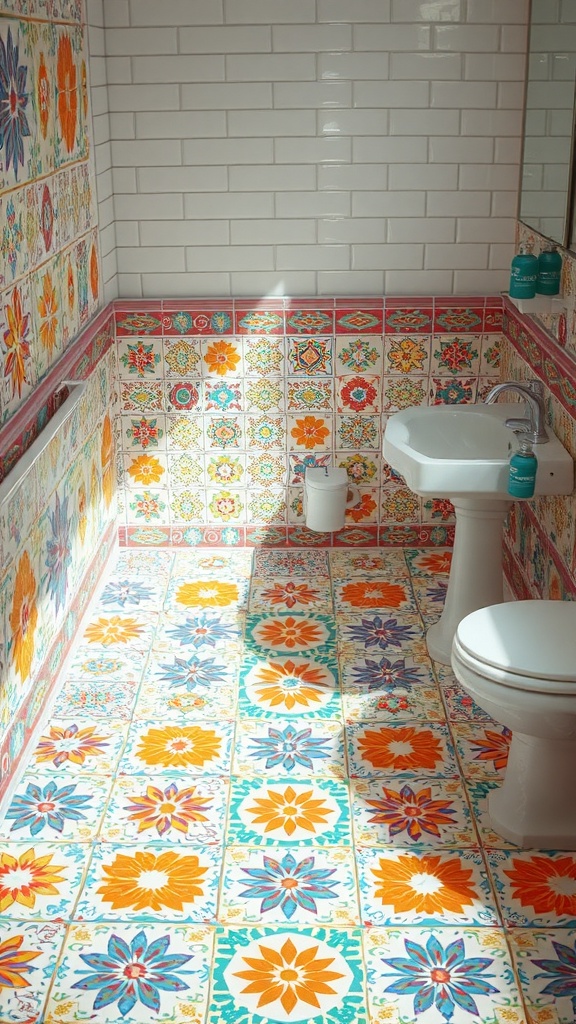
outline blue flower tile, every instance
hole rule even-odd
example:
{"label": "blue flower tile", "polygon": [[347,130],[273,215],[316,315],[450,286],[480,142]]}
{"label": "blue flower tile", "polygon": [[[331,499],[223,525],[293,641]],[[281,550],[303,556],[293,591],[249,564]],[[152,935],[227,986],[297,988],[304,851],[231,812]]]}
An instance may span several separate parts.
{"label": "blue flower tile", "polygon": [[509,934],[514,961],[519,975],[522,992],[536,1021],[550,1020],[553,1024],[574,1024],[576,990],[574,979],[576,968],[576,929],[549,928],[545,929],[515,929]]}
{"label": "blue flower tile", "polygon": [[37,843],[65,840],[69,842],[89,841],[97,834],[111,786],[111,778],[86,775],[63,779],[48,773],[25,774],[17,786],[11,801],[0,822],[0,839],[28,841],[32,839]]}
{"label": "blue flower tile", "polygon": [[295,777],[320,776],[344,778],[346,774],[344,732],[342,722],[322,719],[306,722],[296,719],[283,719],[274,724],[264,718],[251,720],[243,719],[237,726],[233,771],[238,776],[266,776],[281,773]]}
{"label": "blue flower tile", "polygon": [[[161,1022],[203,1019],[207,1000],[213,937],[211,928],[149,921],[140,923],[75,923],[68,932],[63,955],[48,1002],[46,1024],[67,1023],[76,1020],[97,1020],[99,1024],[142,1024],[151,1020]],[[60,1011],[64,1003],[68,1007],[64,1017]]]}

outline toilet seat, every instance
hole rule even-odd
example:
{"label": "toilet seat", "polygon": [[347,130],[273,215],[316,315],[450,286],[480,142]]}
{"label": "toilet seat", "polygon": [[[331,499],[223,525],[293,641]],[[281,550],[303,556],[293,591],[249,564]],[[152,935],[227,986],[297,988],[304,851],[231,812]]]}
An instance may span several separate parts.
{"label": "toilet seat", "polygon": [[471,613],[460,622],[454,640],[453,653],[461,663],[480,675],[506,686],[545,693],[576,694],[576,602],[528,600],[490,606]]}

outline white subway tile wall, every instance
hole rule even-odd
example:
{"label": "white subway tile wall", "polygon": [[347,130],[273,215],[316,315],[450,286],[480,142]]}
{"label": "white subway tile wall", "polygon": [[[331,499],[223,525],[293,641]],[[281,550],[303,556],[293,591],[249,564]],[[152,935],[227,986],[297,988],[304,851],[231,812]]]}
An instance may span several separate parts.
{"label": "white subway tile wall", "polygon": [[[528,7],[527,0],[356,0],[103,0],[109,105],[96,120],[99,177],[113,184],[119,292],[127,297],[281,294],[466,294],[493,293],[507,286],[515,232]],[[100,66],[92,69],[93,92],[104,88],[106,78]],[[104,256],[109,278],[115,268],[112,247]],[[105,206],[104,228],[111,222],[111,205]]]}
{"label": "white subway tile wall", "polygon": [[102,300],[106,303],[118,296],[117,259],[111,144],[111,128],[107,89],[106,43],[104,25],[103,0],[86,0],[87,33],[92,114],[92,141],[94,152],[95,182],[98,207],[99,240],[101,263],[102,289]]}

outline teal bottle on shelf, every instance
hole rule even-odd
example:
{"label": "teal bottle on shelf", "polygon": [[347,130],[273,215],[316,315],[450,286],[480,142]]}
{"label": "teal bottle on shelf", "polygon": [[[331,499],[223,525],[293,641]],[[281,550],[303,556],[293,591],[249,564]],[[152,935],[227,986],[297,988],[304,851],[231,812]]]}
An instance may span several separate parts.
{"label": "teal bottle on shelf", "polygon": [[544,248],[540,253],[538,257],[538,269],[536,285],[536,294],[552,296],[559,294],[560,290],[560,285],[562,265],[562,258],[555,246],[550,245]]}
{"label": "teal bottle on shelf", "polygon": [[511,298],[525,299],[534,298],[536,291],[536,283],[538,272],[538,259],[531,251],[531,247],[527,245],[521,245],[518,254],[512,259],[509,293]]}
{"label": "teal bottle on shelf", "polygon": [[519,450],[513,454],[510,460],[508,492],[511,496],[521,498],[529,498],[534,496],[537,467],[537,460],[530,441],[522,438]]}

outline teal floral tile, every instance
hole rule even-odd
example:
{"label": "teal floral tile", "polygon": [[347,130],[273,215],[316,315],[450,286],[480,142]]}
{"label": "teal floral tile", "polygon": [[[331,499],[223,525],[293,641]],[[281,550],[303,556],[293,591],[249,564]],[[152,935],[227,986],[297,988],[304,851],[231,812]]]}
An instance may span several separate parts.
{"label": "teal floral tile", "polygon": [[271,608],[275,611],[287,612],[311,610],[316,614],[327,615],[332,614],[332,599],[329,579],[322,579],[310,581],[286,577],[274,576],[267,580],[255,579],[252,585],[249,608],[251,612],[269,612]]}
{"label": "teal floral tile", "polygon": [[483,859],[479,850],[442,850],[357,848],[356,852],[363,924],[380,926],[451,925],[498,926],[500,922]]}
{"label": "teal floral tile", "polygon": [[321,719],[305,723],[297,718],[283,720],[276,724],[260,718],[251,720],[244,719],[238,723],[237,727],[233,765],[233,774],[240,776],[260,776],[286,774],[294,777],[321,776],[344,778],[346,774],[343,722]]}
{"label": "teal floral tile", "polygon": [[17,786],[11,801],[0,822],[0,839],[23,840],[32,839],[36,842],[53,842],[62,840],[76,842],[90,841],[97,834],[111,786],[110,778],[87,775],[65,780],[48,773],[25,774]]}
{"label": "teal floral tile", "polygon": [[234,733],[234,721],[213,722],[200,720],[193,723],[180,723],[158,724],[151,722],[135,721],[130,730],[127,743],[119,768],[121,774],[148,774],[151,769],[172,772],[184,771],[188,775],[224,775],[229,772],[231,752]]}
{"label": "teal floral tile", "polygon": [[259,779],[233,779],[232,783],[227,836],[227,843],[256,846],[273,842],[301,846],[313,844],[323,846],[351,845],[349,788],[344,781],[327,779],[305,780],[279,778],[264,782]]}
{"label": "teal floral tile", "polygon": [[151,1019],[161,1022],[203,1019],[208,995],[209,969],[212,953],[213,936],[210,928],[194,925],[147,921],[142,923],[78,923],[70,928],[47,1008],[46,1024],[70,1024],[74,1021],[97,1019],[99,1024],[140,1024]]}
{"label": "teal floral tile", "polygon": [[[37,920],[70,919],[80,890],[86,865],[90,857],[91,849],[88,844],[49,843],[40,842],[35,845],[28,842],[4,842],[0,856],[0,919]],[[0,946],[0,966],[2,958]]]}
{"label": "teal floral tile", "polygon": [[392,576],[390,581],[379,578],[357,579],[347,582],[334,584],[334,598],[337,612],[353,613],[360,611],[372,614],[383,611],[390,612],[415,613],[417,608],[410,584],[408,579],[399,582]]}
{"label": "teal floral tile", "polygon": [[522,992],[536,1020],[545,1023],[547,1018],[554,1024],[572,1024],[575,1012],[574,972],[576,965],[576,929],[515,929],[510,934],[510,943],[514,960],[518,973]]}
{"label": "teal floral tile", "polygon": [[2,1017],[6,1024],[20,1024],[27,1020],[44,1020],[42,1012],[66,932],[66,925],[60,922],[0,921],[0,965],[3,975],[10,983],[2,986]]}
{"label": "teal floral tile", "polygon": [[273,924],[354,926],[360,924],[353,851],[344,847],[317,848],[283,847],[271,845],[264,848],[228,847],[225,854],[218,918],[220,924]]}
{"label": "teal floral tile", "polygon": [[438,689],[434,684],[428,686],[419,682],[398,686],[375,688],[368,686],[347,686],[343,674],[343,701],[345,718],[354,721],[365,721],[388,722],[414,720],[433,722],[441,722],[445,720],[445,713]]}
{"label": "teal floral tile", "polygon": [[119,776],[114,783],[108,808],[102,826],[101,837],[104,841],[131,844],[151,843],[167,845],[221,845],[224,833],[229,787],[228,778],[201,777],[194,779],[154,773],[147,776]]}
{"label": "teal floral tile", "polygon": [[458,771],[448,729],[441,724],[405,723],[354,723],[346,725],[348,749],[349,772],[351,777],[365,777],[391,774],[409,775],[454,776]]}
{"label": "teal floral tile", "polygon": [[341,697],[338,679],[338,668],[335,659],[326,659],[314,655],[310,657],[287,654],[279,657],[251,657],[246,659],[240,672],[239,709],[242,716],[251,717],[271,716],[275,718],[296,715],[308,718],[337,719],[342,715]]}
{"label": "teal floral tile", "polygon": [[128,725],[121,721],[92,721],[85,719],[53,719],[46,725],[30,758],[29,769],[33,771],[39,769],[44,773],[49,772],[60,777],[67,777],[85,774],[108,775],[115,771],[126,737]]}
{"label": "teal floral tile", "polygon": [[487,850],[486,855],[505,926],[538,928],[555,927],[576,928],[576,854],[572,852],[556,852],[533,850]]}
{"label": "teal floral tile", "polygon": [[521,1011],[522,1005],[515,981],[504,932],[500,929],[444,926],[440,928],[411,928],[409,933],[397,928],[373,928],[364,932],[369,1010],[374,1020],[383,1019],[378,1015],[384,1007],[394,1006],[398,1024],[412,1024],[423,1013],[432,1022],[479,1020],[484,1024],[499,1024],[506,1019],[503,1011],[511,1007]]}
{"label": "teal floral tile", "polygon": [[354,833],[356,843],[365,846],[412,848],[426,847],[451,848],[476,846],[478,840],[460,778],[437,779],[420,777],[404,779],[391,776],[368,781],[355,780],[351,786]]}
{"label": "teal floral tile", "polygon": [[496,723],[488,722],[454,722],[451,727],[465,778],[470,780],[488,778],[502,779],[506,768],[511,737],[510,730]]}
{"label": "teal floral tile", "polygon": [[206,1024],[270,1024],[274,1021],[298,1020],[320,1024],[368,1024],[364,995],[360,930],[318,928],[219,928],[217,932],[211,997]]}
{"label": "teal floral tile", "polygon": [[339,646],[343,646],[346,651],[353,649],[366,652],[369,656],[380,657],[384,654],[389,658],[408,651],[423,659],[428,657],[425,639],[425,632],[420,616],[415,614],[398,614],[394,612],[375,613],[368,611],[362,614],[337,614],[337,636]]}
{"label": "teal floral tile", "polygon": [[212,923],[215,919],[221,864],[221,850],[211,846],[186,848],[153,844],[136,846],[106,842],[95,849],[82,894],[75,912],[75,920],[162,920]]}
{"label": "teal floral tile", "polygon": [[241,613],[232,613],[222,614],[213,610],[167,612],[160,616],[158,627],[153,646],[154,652],[182,652],[182,657],[188,652],[213,652],[223,648],[232,653],[240,651],[244,630],[244,619]]}
{"label": "teal floral tile", "polygon": [[335,633],[334,620],[329,616],[297,611],[257,616],[248,616],[246,623],[246,635],[245,639],[246,653],[269,654],[300,654],[307,653],[326,654],[335,646]]}

